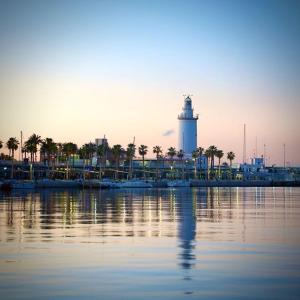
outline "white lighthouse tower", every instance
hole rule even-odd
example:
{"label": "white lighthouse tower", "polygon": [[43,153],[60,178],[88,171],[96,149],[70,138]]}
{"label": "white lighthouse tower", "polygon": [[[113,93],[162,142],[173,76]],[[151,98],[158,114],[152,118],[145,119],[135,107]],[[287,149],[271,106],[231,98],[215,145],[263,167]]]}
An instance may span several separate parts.
{"label": "white lighthouse tower", "polygon": [[184,105],[181,114],[178,115],[179,125],[179,139],[178,148],[179,150],[183,150],[185,155],[188,156],[197,148],[197,125],[198,115],[194,116],[193,112],[192,103],[190,96],[187,96],[184,101]]}

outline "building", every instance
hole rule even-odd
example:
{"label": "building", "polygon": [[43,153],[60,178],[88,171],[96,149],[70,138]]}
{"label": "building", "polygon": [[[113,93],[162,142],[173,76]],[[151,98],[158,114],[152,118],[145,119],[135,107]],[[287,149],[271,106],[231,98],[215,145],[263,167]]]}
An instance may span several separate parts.
{"label": "building", "polygon": [[103,145],[108,146],[108,141],[106,137],[104,135],[104,138],[96,138],[95,141],[96,146]]}
{"label": "building", "polygon": [[187,96],[184,101],[184,105],[182,111],[178,116],[179,124],[178,150],[179,149],[184,151],[185,156],[189,156],[191,155],[193,151],[197,149],[197,125],[198,115],[194,116],[192,105],[192,101],[190,97],[191,96]]}

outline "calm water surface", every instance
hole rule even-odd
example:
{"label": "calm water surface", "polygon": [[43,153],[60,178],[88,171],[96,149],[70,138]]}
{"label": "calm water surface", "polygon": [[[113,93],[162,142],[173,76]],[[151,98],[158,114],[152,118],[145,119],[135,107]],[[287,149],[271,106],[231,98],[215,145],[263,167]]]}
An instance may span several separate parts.
{"label": "calm water surface", "polygon": [[242,298],[257,299],[300,299],[300,188],[185,188],[181,189],[135,189],[106,191],[48,190],[0,194],[0,299],[7,299],[57,299],[61,298],[108,299],[238,299]]}

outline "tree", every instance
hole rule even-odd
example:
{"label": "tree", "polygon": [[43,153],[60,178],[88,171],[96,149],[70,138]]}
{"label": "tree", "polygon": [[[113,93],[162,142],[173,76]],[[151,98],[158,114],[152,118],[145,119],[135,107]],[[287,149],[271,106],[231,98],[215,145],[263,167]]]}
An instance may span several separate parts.
{"label": "tree", "polygon": [[174,162],[174,156],[176,156],[176,152],[177,154],[175,147],[170,147],[169,149],[168,147],[167,155],[171,160],[171,170],[173,170]]}
{"label": "tree", "polygon": [[217,151],[218,151],[216,146],[213,145],[209,147],[208,150],[210,151],[211,165],[211,170],[215,169],[214,168],[214,158],[216,155]]}
{"label": "tree", "polygon": [[231,180],[232,178],[232,161],[234,160],[235,156],[234,152],[231,151],[227,153],[227,158],[230,162],[230,168]]}
{"label": "tree", "polygon": [[98,145],[96,151],[99,158],[99,178],[101,181],[102,177],[102,162],[103,158],[106,154],[107,150],[107,145],[105,144],[100,144],[102,145]]}
{"label": "tree", "polygon": [[156,179],[158,179],[158,163],[160,156],[161,158],[162,150],[161,146],[157,146],[157,145],[153,147],[153,152],[156,156]]}
{"label": "tree", "polygon": [[115,163],[115,179],[118,179],[118,174],[120,158],[121,154],[124,150],[120,144],[118,144],[114,145],[111,149],[112,153]]}
{"label": "tree", "polygon": [[11,170],[11,179],[13,178],[14,172],[13,168],[14,166],[14,152],[18,149],[18,145],[19,143],[17,139],[13,137],[12,137],[7,141],[6,145],[9,150],[9,154],[11,157],[11,163],[12,161]]}
{"label": "tree", "polygon": [[57,145],[53,140],[52,138],[45,138],[41,143],[40,152],[44,154],[45,157],[48,164],[52,161],[53,161],[53,157],[54,157],[57,151]]}
{"label": "tree", "polygon": [[[3,143],[0,139],[0,149],[3,147]],[[1,160],[1,156],[0,158]]]}
{"label": "tree", "polygon": [[40,136],[36,134],[32,134],[25,143],[25,145],[26,151],[30,153],[31,157],[31,162],[35,162],[37,160],[36,158],[38,149],[38,145],[42,142],[41,136]]}
{"label": "tree", "polygon": [[180,159],[182,168],[182,179],[184,179],[184,164],[183,162],[184,152],[181,148],[177,153],[177,157]]}
{"label": "tree", "polygon": [[135,144],[131,143],[127,145],[126,153],[127,159],[129,163],[129,170],[128,174],[130,179],[132,178],[133,168],[133,164],[132,166],[133,159],[135,156],[136,148]]}
{"label": "tree", "polygon": [[218,176],[220,180],[221,175],[220,164],[221,159],[224,155],[223,151],[221,150],[217,150],[215,156],[216,154],[216,156],[218,159],[218,174],[219,172]]}
{"label": "tree", "polygon": [[206,179],[209,180],[210,178],[210,174],[209,170],[210,170],[209,166],[211,155],[211,151],[210,149],[206,149],[204,153],[205,156],[207,160],[207,168]]}
{"label": "tree", "polygon": [[73,158],[73,168],[74,166],[74,155],[77,153],[78,149],[77,145],[71,142],[67,142],[69,143],[64,143],[62,146],[62,151],[63,153],[66,157],[67,172],[66,173],[66,179],[69,179],[69,159],[72,154]]}
{"label": "tree", "polygon": [[[43,154],[44,158],[44,163],[47,162],[48,170],[48,174],[49,172],[49,167],[50,163],[51,163],[53,167],[53,162],[55,162],[55,155],[57,151],[57,146],[55,142],[54,142],[52,138],[45,138],[41,143],[40,152]],[[22,149],[22,152],[25,152],[25,159],[26,157],[26,149]]]}
{"label": "tree", "polygon": [[148,149],[149,148],[145,145],[140,145],[139,150],[138,148],[139,152],[139,156],[140,155],[142,156],[143,166],[143,176],[145,180],[145,155],[147,155]]}
{"label": "tree", "polygon": [[199,156],[198,148],[196,151],[195,149],[192,153],[192,157],[194,161],[194,178],[197,179],[197,166],[196,168],[197,164],[197,160]]}
{"label": "tree", "polygon": [[200,173],[199,177],[201,180],[201,175],[202,161],[202,157],[204,152],[204,148],[200,147],[197,148],[198,156],[200,158],[199,165],[199,175]]}

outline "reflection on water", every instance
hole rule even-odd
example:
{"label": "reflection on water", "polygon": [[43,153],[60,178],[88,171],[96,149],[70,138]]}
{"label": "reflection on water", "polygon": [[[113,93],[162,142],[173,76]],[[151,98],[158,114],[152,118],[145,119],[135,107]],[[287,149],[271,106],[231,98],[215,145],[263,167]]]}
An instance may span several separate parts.
{"label": "reflection on water", "polygon": [[249,295],[253,298],[298,298],[300,280],[300,232],[300,188],[184,188],[180,189],[138,189],[97,191],[65,190],[43,190],[31,192],[21,191],[0,195],[0,292],[6,298],[75,297],[89,298],[102,296],[113,299],[128,299],[153,298],[174,299],[208,297],[231,299]]}

